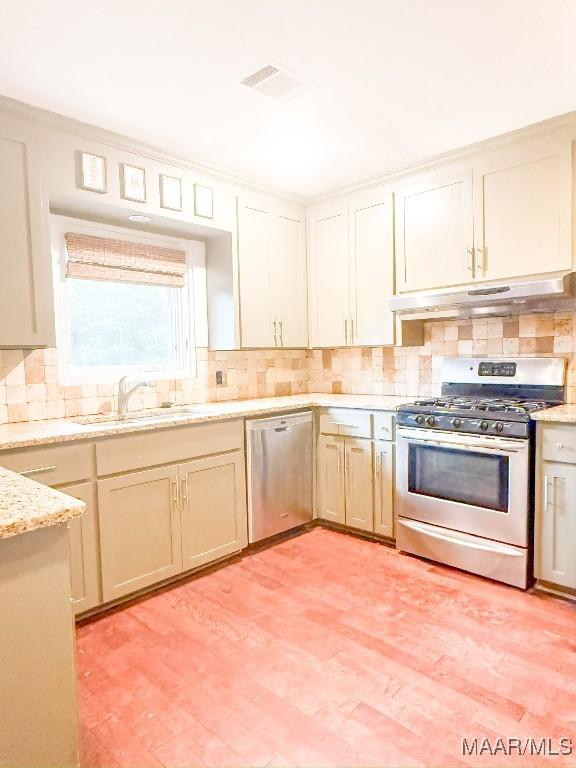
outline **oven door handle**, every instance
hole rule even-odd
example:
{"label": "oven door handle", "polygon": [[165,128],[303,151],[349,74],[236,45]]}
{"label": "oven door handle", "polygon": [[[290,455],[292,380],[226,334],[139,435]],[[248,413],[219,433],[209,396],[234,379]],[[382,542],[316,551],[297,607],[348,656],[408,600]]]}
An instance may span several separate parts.
{"label": "oven door handle", "polygon": [[492,541],[485,544],[483,543],[449,535],[441,532],[433,530],[428,526],[421,525],[414,521],[410,521],[403,519],[400,522],[402,526],[406,527],[430,537],[453,544],[479,550],[493,552],[497,551],[502,554],[519,557],[524,556],[525,552],[517,551],[513,548],[501,543]]}
{"label": "oven door handle", "polygon": [[513,447],[503,443],[496,443],[492,445],[482,445],[474,443],[464,443],[440,440],[433,440],[401,434],[399,434],[398,438],[411,442],[431,445],[439,447],[448,447],[468,451],[472,450],[477,452],[494,453],[519,453],[527,448],[527,442],[517,447]]}

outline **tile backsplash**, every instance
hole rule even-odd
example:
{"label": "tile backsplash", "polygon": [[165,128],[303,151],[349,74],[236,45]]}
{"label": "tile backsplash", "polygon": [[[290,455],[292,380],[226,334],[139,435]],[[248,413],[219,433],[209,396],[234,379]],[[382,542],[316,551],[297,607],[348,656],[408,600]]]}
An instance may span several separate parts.
{"label": "tile backsplash", "polygon": [[[214,352],[199,348],[197,376],[193,378],[161,380],[137,393],[130,402],[130,409],[155,407],[166,401],[182,404],[317,392],[356,394],[377,394],[407,396],[437,394],[439,390],[441,362],[444,356],[564,356],[568,361],[567,400],[576,403],[576,313],[555,313],[470,321],[426,322],[424,344],[420,347],[388,347],[318,350],[274,350]],[[89,415],[113,411],[116,407],[115,384],[87,384],[79,386],[63,386],[59,383],[56,349],[42,350],[0,350],[0,423]],[[216,385],[216,371],[223,371],[223,385]]]}

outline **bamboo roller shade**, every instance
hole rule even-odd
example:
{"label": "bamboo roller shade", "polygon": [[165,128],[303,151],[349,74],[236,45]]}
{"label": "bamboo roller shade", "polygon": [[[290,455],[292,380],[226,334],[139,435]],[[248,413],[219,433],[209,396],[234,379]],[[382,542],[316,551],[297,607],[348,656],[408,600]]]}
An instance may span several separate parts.
{"label": "bamboo roller shade", "polygon": [[108,280],[118,282],[128,282],[177,287],[183,287],[186,271],[186,254],[181,250],[89,235],[70,233],[66,233],[65,240],[68,257],[67,264],[67,277],[97,280]]}

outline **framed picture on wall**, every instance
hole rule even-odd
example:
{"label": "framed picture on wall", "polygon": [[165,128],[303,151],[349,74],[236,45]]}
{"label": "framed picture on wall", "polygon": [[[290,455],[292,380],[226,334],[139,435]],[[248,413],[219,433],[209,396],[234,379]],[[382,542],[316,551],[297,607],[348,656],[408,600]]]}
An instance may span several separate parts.
{"label": "framed picture on wall", "polygon": [[213,189],[199,184],[194,184],[194,215],[209,218],[213,218]]}
{"label": "framed picture on wall", "polygon": [[104,157],[81,151],[77,153],[77,183],[80,188],[90,191],[101,193],[106,193],[106,160]]}
{"label": "framed picture on wall", "polygon": [[160,174],[160,195],[161,207],[171,210],[178,211],[182,211],[182,182],[180,178],[162,174]]}
{"label": "framed picture on wall", "polygon": [[146,202],[146,188],[145,169],[140,167],[133,166],[122,162],[121,167],[121,194],[124,199],[136,202]]}

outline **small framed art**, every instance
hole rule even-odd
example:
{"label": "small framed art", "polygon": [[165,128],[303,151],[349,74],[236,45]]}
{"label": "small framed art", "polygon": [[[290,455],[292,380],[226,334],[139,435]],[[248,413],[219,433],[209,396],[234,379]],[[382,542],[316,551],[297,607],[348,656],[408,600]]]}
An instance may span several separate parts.
{"label": "small framed art", "polygon": [[213,189],[199,184],[194,184],[194,215],[209,218],[213,218]]}
{"label": "small framed art", "polygon": [[182,211],[182,182],[180,178],[162,174],[160,174],[160,203],[162,208],[177,211]]}
{"label": "small framed art", "polygon": [[122,162],[121,167],[121,193],[123,198],[130,201],[139,202],[146,202],[146,186],[145,169],[140,167],[133,166]]}
{"label": "small framed art", "polygon": [[78,185],[81,189],[101,193],[106,193],[106,160],[104,157],[80,151],[77,154],[77,179]]}

